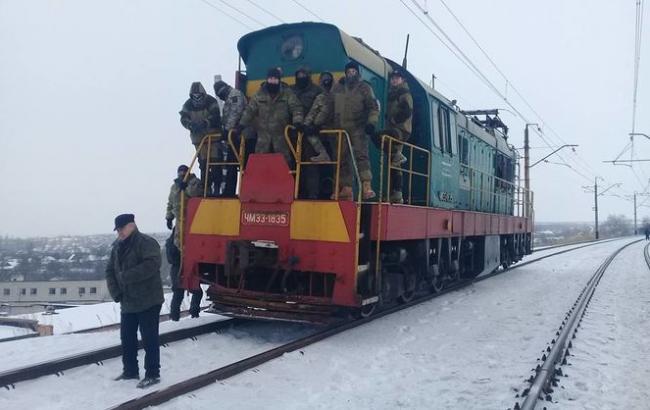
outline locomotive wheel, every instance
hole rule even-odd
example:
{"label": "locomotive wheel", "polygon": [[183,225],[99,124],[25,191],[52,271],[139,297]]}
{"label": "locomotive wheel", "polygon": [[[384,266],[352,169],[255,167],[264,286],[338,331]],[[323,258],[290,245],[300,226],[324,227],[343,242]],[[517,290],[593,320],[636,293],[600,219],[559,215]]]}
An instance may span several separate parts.
{"label": "locomotive wheel", "polygon": [[440,275],[435,276],[431,282],[431,291],[437,294],[441,292],[444,286],[443,274],[438,274]]}
{"label": "locomotive wheel", "polygon": [[379,303],[374,303],[364,306],[358,310],[358,316],[361,318],[366,318],[372,316],[376,310],[377,307]]}
{"label": "locomotive wheel", "polygon": [[[412,300],[415,294],[415,290],[417,289],[417,277],[409,265],[404,265],[402,269],[402,273],[404,277],[404,287],[405,289],[410,287],[411,289],[404,292],[398,297],[398,302],[402,304],[406,304]],[[408,282],[412,281],[412,283]]]}

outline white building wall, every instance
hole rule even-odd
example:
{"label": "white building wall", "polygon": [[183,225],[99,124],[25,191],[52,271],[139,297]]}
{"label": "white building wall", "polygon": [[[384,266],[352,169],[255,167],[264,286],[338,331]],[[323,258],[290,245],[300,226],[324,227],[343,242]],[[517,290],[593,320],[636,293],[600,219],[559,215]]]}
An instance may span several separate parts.
{"label": "white building wall", "polygon": [[106,284],[106,280],[91,280],[89,281],[34,281],[32,282],[22,281],[0,282],[0,302],[7,303],[25,303],[29,302],[36,303],[87,303],[107,301],[111,300]]}

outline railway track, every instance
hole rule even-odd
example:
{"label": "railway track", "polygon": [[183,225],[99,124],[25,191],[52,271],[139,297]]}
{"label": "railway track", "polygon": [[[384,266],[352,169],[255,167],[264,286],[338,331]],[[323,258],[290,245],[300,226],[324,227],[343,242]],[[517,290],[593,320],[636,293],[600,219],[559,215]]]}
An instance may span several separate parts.
{"label": "railway track", "polygon": [[[626,248],[641,241],[640,239],[625,244],[609,255],[593,274],[566,315],[550,344],[545,350],[541,358],[542,363],[537,365],[535,369],[535,375],[530,377],[527,381],[531,385],[524,390],[514,406],[514,410],[533,410],[540,399],[550,401],[553,389],[557,384],[557,377],[562,375],[561,365],[566,364],[566,358],[569,354],[569,349],[573,346],[571,341],[574,337],[597,286],[605,272],[616,257]],[[647,263],[650,268],[650,252],[648,243],[643,251]],[[519,403],[523,397],[523,403]]]}
{"label": "railway track", "polygon": [[[96,364],[101,365],[104,360],[120,357],[122,353],[121,344],[111,346],[61,358],[12,369],[0,373],[0,385],[8,389],[15,388],[15,383],[53,374],[62,374],[66,370],[73,368],[90,364]],[[180,329],[164,333],[160,335],[160,344],[163,345],[174,342],[221,330],[228,327],[232,327],[245,321],[238,319],[229,319],[222,321],[214,322],[190,328]]]}
{"label": "railway track", "polygon": [[[425,301],[437,296],[460,289],[474,282],[480,281],[504,272],[500,270],[488,275],[459,283],[444,290],[415,300],[408,304],[395,306],[376,314],[370,318],[341,322],[308,336],[240,361],[168,387],[161,392],[154,392],[146,396],[148,401],[161,403],[189,391],[195,390],[215,380],[222,380],[280,356],[286,352],[290,352],[351,328],[363,325],[368,322]],[[0,385],[8,389],[15,388],[14,384],[19,382],[53,374],[63,374],[64,370],[95,363],[101,365],[104,360],[118,357],[122,354],[119,344],[109,347],[23,367],[0,372]],[[232,319],[225,321],[212,323],[193,328],[184,329],[166,333],[161,335],[161,345],[234,326],[246,320]],[[602,242],[593,242],[581,246],[563,250],[512,266],[507,270],[512,270],[551,257],[598,244]],[[124,403],[115,408],[140,408],[142,402],[140,398],[130,402]]]}
{"label": "railway track", "polygon": [[332,325],[305,337],[290,342],[258,354],[196,376],[111,407],[114,410],[127,410],[140,409],[152,406],[158,405],[216,382],[224,380],[268,362],[283,355],[300,349],[335,335],[365,324],[380,318],[414,306],[438,296],[459,290],[471,284],[551,257],[598,244],[603,242],[593,242],[581,246],[552,253],[533,260],[518,264],[506,270],[499,270],[489,274],[451,286],[438,293],[433,293],[413,300],[405,304],[392,306],[369,317],[345,321]]}

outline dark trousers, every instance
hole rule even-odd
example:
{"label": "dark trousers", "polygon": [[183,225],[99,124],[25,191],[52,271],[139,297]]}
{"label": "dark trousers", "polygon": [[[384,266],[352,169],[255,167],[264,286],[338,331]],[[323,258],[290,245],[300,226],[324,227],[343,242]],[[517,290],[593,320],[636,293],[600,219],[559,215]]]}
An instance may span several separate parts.
{"label": "dark trousers", "polygon": [[[180,307],[184,297],[185,290],[181,288],[172,288],[173,294],[172,299],[170,305],[170,316],[173,318],[180,318]],[[200,309],[200,305],[203,294],[202,289],[199,288],[198,290],[190,290],[191,296],[190,307],[189,309],[190,315],[195,316],[199,314]]]}
{"label": "dark trousers", "polygon": [[145,369],[145,377],[160,377],[160,371],[159,328],[159,318],[161,305],[156,305],[144,311],[135,313],[121,313],[121,343],[123,352],[122,356],[123,368],[123,373],[127,375],[139,375],[139,369],[137,357],[138,345],[138,341],[137,332],[139,327],[143,346],[145,353],[144,365]]}

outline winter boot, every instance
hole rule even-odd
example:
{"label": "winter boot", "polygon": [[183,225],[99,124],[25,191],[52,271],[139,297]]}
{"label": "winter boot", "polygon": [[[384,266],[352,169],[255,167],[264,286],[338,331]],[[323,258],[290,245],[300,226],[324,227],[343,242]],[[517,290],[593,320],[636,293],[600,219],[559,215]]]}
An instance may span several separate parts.
{"label": "winter boot", "polygon": [[135,373],[132,374],[123,372],[123,373],[118,376],[115,379],[114,377],[114,381],[131,380],[139,380],[139,374]]}
{"label": "winter boot", "polygon": [[[352,187],[348,186],[343,186],[345,187],[342,187],[339,193],[338,200],[352,200],[353,198],[353,192]],[[332,194],[331,199],[335,200],[335,198],[334,194],[333,196]]]}
{"label": "winter boot", "polygon": [[314,136],[310,136],[308,139],[310,143],[313,148],[318,154],[318,155],[311,157],[310,160],[312,162],[324,162],[331,161],[330,157],[326,149],[318,137]]}
{"label": "winter boot", "polygon": [[399,191],[393,190],[390,196],[390,202],[393,203],[403,204],[404,203],[403,199],[403,195],[401,191]]}
{"label": "winter boot", "polygon": [[363,181],[362,184],[363,199],[366,200],[374,198],[376,194],[373,190],[371,185],[371,181]]}
{"label": "winter boot", "polygon": [[399,167],[399,166],[407,161],[407,158],[402,154],[401,149],[399,151],[395,152],[392,156],[391,161],[391,165],[394,167]]}
{"label": "winter boot", "polygon": [[157,377],[146,377],[137,384],[137,388],[143,389],[159,383],[161,378]]}

